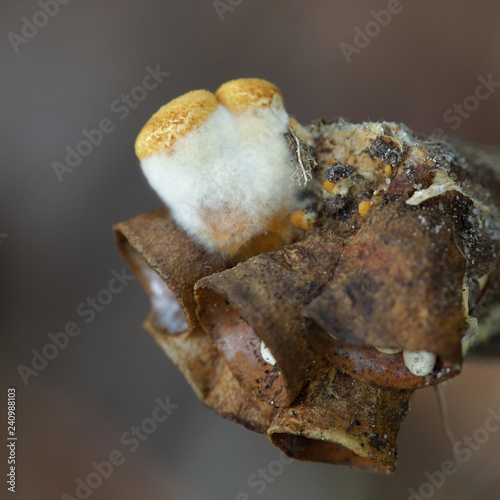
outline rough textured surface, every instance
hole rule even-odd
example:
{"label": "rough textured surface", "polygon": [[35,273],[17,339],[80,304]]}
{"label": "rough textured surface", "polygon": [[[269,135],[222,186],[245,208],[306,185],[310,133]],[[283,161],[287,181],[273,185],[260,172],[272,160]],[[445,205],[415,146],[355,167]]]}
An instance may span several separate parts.
{"label": "rough textured surface", "polygon": [[218,102],[214,94],[205,90],[195,90],[173,100],[159,109],[144,126],[136,140],[135,147],[136,154],[140,160],[155,153],[167,153],[177,140],[198,127],[217,109]]}
{"label": "rough textured surface", "polygon": [[[347,344],[340,343],[314,328],[308,330],[310,342],[328,359],[353,375],[385,386],[417,387],[439,382],[460,372],[462,352],[472,345],[499,332],[500,325],[492,312],[495,304],[500,304],[500,157],[498,148],[468,144],[453,140],[440,142],[417,135],[402,125],[391,123],[365,123],[357,125],[340,120],[330,123],[319,121],[308,127],[302,135],[314,152],[317,164],[309,187],[318,225],[325,225],[345,239],[345,250],[339,261],[333,280],[307,308],[307,314],[326,332]],[[431,375],[418,381],[401,366],[401,357],[393,356],[393,377],[382,373],[382,366],[388,367],[387,359],[368,347],[396,348],[407,350],[426,350],[439,356],[436,368]],[[338,181],[332,186],[323,183],[333,179]]]}
{"label": "rough textured surface", "polygon": [[396,440],[400,425],[407,412],[411,391],[399,390],[384,390],[376,388],[367,383],[360,382],[341,372],[337,372],[332,365],[326,365],[319,370],[317,375],[296,401],[288,407],[279,409],[268,432],[273,443],[281,448],[284,436],[299,436],[302,450],[296,452],[295,457],[300,460],[328,462],[354,466],[370,470],[387,473],[395,470],[397,457]]}
{"label": "rough textured surface", "polygon": [[[331,278],[337,261],[343,249],[343,244],[335,234],[327,230],[312,231],[307,238],[300,242],[272,253],[259,255],[223,272],[212,275],[199,281],[195,287],[199,318],[204,328],[214,339],[235,376],[250,394],[279,406],[292,403],[308,379],[308,373],[317,357],[306,344],[302,308],[314,298]],[[260,354],[260,342],[263,341],[277,362],[275,366],[265,362]]]}
{"label": "rough textured surface", "polygon": [[184,309],[189,325],[187,330],[179,334],[171,334],[167,329],[159,327],[154,306],[144,326],[167,355],[176,365],[183,374],[199,398],[208,406],[212,407],[223,417],[241,424],[248,428],[257,432],[266,433],[275,409],[270,405],[252,398],[243,391],[225,364],[212,340],[200,326],[194,312],[193,287],[198,278],[215,269],[223,269],[225,263],[218,255],[210,254],[193,242],[174,223],[165,209],[156,210],[115,226],[116,238],[121,251],[147,293],[151,295],[149,268],[154,269],[171,290]]}
{"label": "rough textured surface", "polygon": [[249,108],[269,107],[275,102],[282,107],[283,101],[281,92],[277,86],[263,79],[251,78],[247,79],[242,79],[232,80],[221,85],[215,94],[218,101],[227,108],[236,113],[242,112]]}
{"label": "rough textured surface", "polygon": [[[173,293],[179,302],[186,316],[189,327],[194,328],[198,325],[193,294],[193,286],[200,278],[226,268],[229,264],[220,254],[209,252],[195,242],[183,231],[178,227],[169,215],[167,209],[161,208],[147,213],[115,226],[115,232],[118,245],[125,258],[133,270],[137,272],[137,266],[143,261],[158,274]],[[149,282],[144,278],[143,273],[137,273],[140,283],[149,291]],[[133,261],[136,255],[140,257],[141,261]],[[130,252],[128,246],[132,246],[135,252]]]}
{"label": "rough textured surface", "polygon": [[371,382],[379,387],[388,388],[417,389],[445,381],[457,375],[461,370],[461,364],[453,361],[439,358],[436,367],[430,375],[424,377],[414,375],[407,369],[401,352],[392,354],[385,354],[372,347],[360,345],[353,345],[334,338],[323,329],[310,324],[307,330],[309,342],[315,351],[321,354],[336,367],[357,379]]}
{"label": "rough textured surface", "polygon": [[[438,142],[418,136],[403,126],[392,123],[368,123],[354,125],[341,120],[330,123],[319,121],[305,127],[293,122],[287,139],[292,155],[303,168],[301,188],[289,220],[296,229],[296,242],[275,250],[280,241],[256,241],[229,259],[206,251],[175,225],[166,210],[155,211],[117,226],[117,240],[122,252],[152,299],[152,313],[145,326],[185,375],[200,398],[222,416],[258,432],[268,433],[273,444],[297,459],[349,465],[384,473],[396,470],[396,437],[407,410],[412,390],[444,381],[460,373],[463,356],[471,346],[489,342],[500,332],[500,153],[494,149],[452,141]],[[174,298],[164,307],[181,306],[188,327],[182,332],[169,331],[159,320],[162,312],[155,303],[151,268]],[[428,376],[413,376],[405,366],[403,353],[385,354],[377,350],[424,351],[438,357],[435,367]],[[263,346],[272,357],[264,360]]]}
{"label": "rough textured surface", "polygon": [[[194,246],[185,245],[185,234],[176,227],[165,210],[157,210],[115,226],[119,248],[147,292],[151,296],[151,268],[155,269],[183,306],[190,323],[189,328],[178,335],[158,326],[157,312],[153,306],[145,327],[164,351],[182,372],[200,399],[221,416],[256,432],[269,434],[272,443],[289,455],[301,460],[309,460],[348,465],[385,473],[395,470],[395,437],[407,409],[409,391],[381,391],[341,373],[310,350],[303,336],[297,336],[301,315],[300,302],[310,301],[331,278],[336,261],[343,247],[337,236],[327,230],[312,231],[305,240],[269,255],[260,255],[234,268],[237,273],[248,264],[260,262],[264,270],[271,264],[275,273],[264,273],[248,283],[247,294],[256,293],[255,299],[264,309],[267,303],[274,307],[250,312],[252,319],[262,328],[264,318],[274,313],[275,328],[266,330],[265,336],[285,368],[298,371],[300,377],[295,379],[292,372],[283,371],[282,386],[293,389],[293,393],[282,388],[279,392],[288,394],[287,408],[277,395],[275,405],[269,402],[269,389],[256,381],[253,388],[248,373],[255,375],[244,356],[253,356],[255,362],[265,370],[257,374],[264,378],[269,367],[259,355],[260,339],[251,331],[257,340],[252,352],[252,339],[229,336],[226,342],[234,349],[241,348],[243,354],[238,360],[243,364],[241,372],[234,366],[219,343],[218,348],[198,323],[192,309],[193,304],[185,295],[188,285],[193,289],[193,280],[211,266],[221,266],[221,271],[211,277],[220,277],[232,273],[223,270],[224,265],[222,261],[211,262],[212,256]],[[213,284],[212,280],[200,280],[198,285],[213,312],[213,319],[224,318],[225,300],[214,300],[212,288],[202,288]],[[379,442],[374,430],[375,422],[385,422],[387,438]],[[275,299],[289,305],[278,311],[274,309]],[[179,281],[170,277],[174,271],[183,275],[186,281]],[[273,344],[273,336],[283,328],[281,341]],[[370,398],[376,406],[365,408],[363,417],[361,410]],[[185,254],[171,251],[176,245],[182,245]],[[290,413],[295,424],[300,421],[305,425],[293,425],[287,420]],[[193,267],[192,258],[205,265]],[[241,289],[236,288],[235,296],[241,300]],[[359,429],[352,434],[351,420]],[[281,358],[284,351],[291,356],[290,360]],[[296,380],[299,385],[293,386],[287,380]],[[281,293],[273,290],[281,284]]]}
{"label": "rough textured surface", "polygon": [[[466,323],[462,309],[462,286],[467,265],[455,242],[452,214],[438,212],[432,208],[416,208],[405,204],[403,199],[391,201],[383,202],[372,210],[367,220],[356,234],[350,238],[337,266],[333,280],[317,299],[307,307],[307,314],[334,336],[351,344],[397,348],[407,350],[426,350],[460,362],[461,352],[460,345],[461,333]],[[439,202],[449,207],[445,194]]]}

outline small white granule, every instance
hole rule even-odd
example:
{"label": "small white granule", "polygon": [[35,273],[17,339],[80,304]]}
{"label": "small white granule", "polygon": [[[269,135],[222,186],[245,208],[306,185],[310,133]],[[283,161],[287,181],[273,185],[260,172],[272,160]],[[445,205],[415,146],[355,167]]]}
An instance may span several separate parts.
{"label": "small white granule", "polygon": [[436,362],[437,358],[435,354],[425,351],[404,351],[403,354],[405,364],[409,371],[413,374],[417,376],[426,376],[430,374],[434,369]]}
{"label": "small white granule", "polygon": [[268,363],[274,366],[276,363],[276,361],[271,352],[266,346],[264,342],[262,340],[261,343],[260,350],[262,358]]}

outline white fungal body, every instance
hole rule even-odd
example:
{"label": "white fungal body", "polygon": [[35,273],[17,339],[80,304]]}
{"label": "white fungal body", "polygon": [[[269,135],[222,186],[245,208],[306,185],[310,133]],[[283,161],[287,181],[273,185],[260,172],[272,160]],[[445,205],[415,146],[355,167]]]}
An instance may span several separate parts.
{"label": "white fungal body", "polygon": [[188,330],[188,325],[186,317],[179,303],[174,295],[157,273],[141,260],[137,257],[136,261],[140,266],[149,286],[151,306],[155,316],[155,321],[158,326],[166,330],[170,334],[178,334]]}
{"label": "white fungal body", "polygon": [[433,372],[436,362],[437,358],[435,354],[425,351],[404,351],[403,356],[405,364],[408,369],[413,375],[420,376],[426,376]]}
{"label": "white fungal body", "polygon": [[271,352],[267,347],[263,341],[261,341],[260,351],[261,353],[262,358],[268,363],[274,366],[276,363],[276,361]]}
{"label": "white fungal body", "polygon": [[376,347],[377,350],[382,353],[388,355],[392,355],[401,352],[401,349],[396,348],[380,347]]}
{"label": "white fungal body", "polygon": [[[296,167],[284,135],[288,131],[289,117],[284,108],[281,95],[276,93],[266,96],[266,102],[251,102],[251,94],[247,106],[242,109],[241,94],[234,110],[218,101],[211,110],[205,111],[200,123],[188,130],[183,129],[174,142],[169,135],[164,137],[170,142],[166,148],[159,148],[141,160],[141,167],[149,183],[168,207],[177,223],[207,248],[232,251],[254,236],[265,232],[276,217],[289,211],[293,202],[292,177]],[[179,120],[182,125],[191,118],[190,114],[185,121]],[[220,90],[222,99],[224,95],[223,86]],[[203,93],[199,99],[208,99]]]}

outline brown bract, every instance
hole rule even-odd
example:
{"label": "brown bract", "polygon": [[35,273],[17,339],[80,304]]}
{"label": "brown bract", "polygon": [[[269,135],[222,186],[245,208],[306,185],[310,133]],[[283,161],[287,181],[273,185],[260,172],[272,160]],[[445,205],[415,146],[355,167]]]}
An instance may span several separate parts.
{"label": "brown bract", "polygon": [[195,328],[198,324],[193,293],[194,284],[201,278],[224,269],[231,264],[221,254],[209,251],[194,241],[181,229],[177,225],[170,216],[166,208],[161,208],[147,213],[115,226],[115,231],[119,247],[130,266],[135,271],[142,285],[149,292],[150,281],[138,267],[145,264],[155,272],[176,297],[186,317],[189,328]]}
{"label": "brown bract", "polygon": [[[265,433],[270,423],[275,408],[251,397],[244,392],[219,355],[216,347],[205,331],[201,328],[195,315],[192,291],[195,281],[208,273],[224,268],[227,264],[218,254],[210,253],[191,240],[183,231],[178,228],[170,217],[166,209],[159,209],[114,226],[118,245],[123,255],[147,293],[151,298],[151,312],[144,325],[159,345],[180,370],[199,398],[207,405],[214,408],[223,417],[237,422],[254,431]],[[184,311],[187,321],[187,327],[185,331],[175,334],[163,325],[159,324],[159,316],[163,311],[159,310],[153,299],[157,285],[152,276],[151,271],[157,274],[166,287],[170,289]]]}
{"label": "brown bract", "polygon": [[[461,372],[463,354],[474,344],[490,342],[500,331],[500,150],[452,141],[438,142],[416,135],[404,126],[391,123],[369,123],[354,125],[341,120],[330,123],[319,121],[307,127],[293,125],[311,156],[303,191],[290,213],[279,213],[276,234],[262,234],[230,259],[201,247],[175,224],[166,209],[154,211],[116,226],[117,244],[151,299],[151,313],[145,326],[183,373],[201,400],[220,414],[255,431],[268,434],[273,444],[297,459],[349,465],[388,474],[396,468],[396,439],[412,390],[445,381]],[[189,97],[186,116],[180,120],[182,133],[200,125],[220,102],[236,113],[282,103],[278,88],[261,80],[236,80],[223,85],[214,96],[201,92]],[[140,134],[140,154],[149,155],[155,142],[174,146],[178,136],[169,132],[169,123],[176,119],[175,100]],[[414,351],[422,351],[436,366],[420,376],[411,374],[404,361]],[[298,232],[281,235],[278,229],[291,214]]]}
{"label": "brown bract", "polygon": [[192,290],[195,282],[201,277],[214,271],[225,268],[226,264],[219,254],[211,254],[190,239],[170,218],[166,209],[158,209],[114,226],[117,243],[124,257],[148,295],[152,297],[157,296],[158,278],[164,285],[166,292],[170,291],[185,317],[184,330],[175,332],[160,320],[163,311],[157,307],[164,303],[151,300],[151,313],[145,325],[155,339],[180,368],[199,397],[204,398],[212,388],[221,366],[215,346],[200,326],[195,313],[195,305]]}
{"label": "brown bract", "polygon": [[[411,391],[399,390],[384,390],[376,388],[367,383],[360,382],[341,372],[337,372],[332,365],[327,364],[322,366],[309,385],[295,402],[288,407],[278,409],[268,432],[271,441],[289,455],[303,461],[315,461],[346,465],[383,473],[395,472],[397,455],[396,441],[399,428],[408,410]],[[291,436],[296,438],[296,446],[293,454],[288,451],[285,445]]]}
{"label": "brown bract", "polygon": [[[306,343],[302,308],[315,297],[332,276],[337,261],[344,245],[335,234],[327,230],[312,231],[303,241],[268,254],[261,254],[221,273],[214,274],[199,281],[194,289],[198,307],[198,315],[205,330],[210,333],[233,373],[248,393],[279,406],[292,403],[308,379],[308,373],[316,357]],[[274,366],[264,361],[260,352],[262,341],[270,351],[277,362]]]}
{"label": "brown bract", "polygon": [[457,353],[457,360],[438,357],[436,365],[432,373],[426,376],[417,376],[412,374],[405,365],[402,353],[389,354],[383,353],[372,347],[350,344],[337,339],[333,337],[323,329],[311,324],[307,330],[307,337],[312,348],[339,369],[357,379],[366,381],[383,388],[417,389],[443,382],[459,374],[461,370],[460,353]]}
{"label": "brown bract", "polygon": [[[461,363],[460,344],[461,334],[465,325],[462,307],[462,285],[466,268],[466,262],[456,245],[454,237],[458,228],[454,227],[453,212],[433,207],[415,209],[400,199],[385,203],[373,209],[370,218],[348,242],[336,268],[335,277],[319,297],[307,306],[307,314],[331,334],[350,344],[377,347],[390,347],[405,350],[424,350]],[[446,198],[439,202],[447,205]]]}
{"label": "brown bract", "polygon": [[[314,152],[318,165],[312,187],[319,201],[319,221],[345,238],[345,249],[338,263],[333,279],[316,299],[305,308],[313,322],[306,333],[313,348],[336,366],[356,377],[386,387],[417,388],[438,383],[461,372],[462,352],[483,338],[489,338],[500,330],[495,304],[499,304],[500,232],[499,200],[500,196],[500,156],[498,148],[475,146],[452,140],[440,143],[418,136],[402,125],[387,123],[370,123],[355,125],[341,121],[331,123],[317,122],[310,127],[314,140]],[[376,347],[415,351],[424,351],[438,355],[433,372],[423,378],[412,375],[405,367],[402,354],[381,354]],[[351,175],[326,190],[324,183],[334,165],[351,166]],[[369,204],[371,210],[359,209]]]}
{"label": "brown bract", "polygon": [[[393,397],[341,373],[314,353],[297,331],[300,326],[300,303],[310,301],[330,278],[343,245],[329,230],[313,231],[304,241],[268,255],[263,254],[226,271],[225,267],[231,264],[201,248],[176,226],[165,209],[159,209],[115,226],[118,246],[151,299],[151,312],[144,326],[182,372],[200,399],[220,415],[256,432],[268,434],[272,443],[289,455],[301,460],[310,460],[349,465],[380,472],[389,472],[395,469],[395,437],[407,409],[408,391],[395,391]],[[262,293],[259,303],[263,310],[247,310],[248,314],[277,356],[284,373],[275,372],[282,385],[276,395],[269,388],[258,380],[253,388],[248,373],[266,380],[268,367],[256,360],[261,338],[251,329],[256,342],[250,337],[239,338],[240,331],[229,331],[225,341],[235,352],[240,348],[243,354],[237,358],[243,365],[238,371],[218,338],[215,343],[197,321],[189,291],[198,282],[198,297],[207,302],[217,323],[237,321],[251,328],[239,315],[227,315],[227,310],[233,310],[220,296],[210,299],[217,280],[197,280],[200,276],[218,269],[211,277],[226,277],[217,283],[222,291],[227,284],[228,295],[238,296],[239,270],[250,265],[248,273],[260,276],[250,283],[245,294]],[[162,310],[155,301],[158,291],[156,275],[172,293],[186,315],[187,329],[175,334],[161,323]],[[275,331],[282,329],[277,342],[273,342],[271,329],[262,330],[265,315],[275,322]],[[385,422],[384,438],[374,434],[374,422]],[[266,300],[274,307],[276,299],[283,302],[283,309],[276,311],[266,305]],[[200,314],[209,332],[210,315]],[[375,403],[365,407],[368,393]],[[269,277],[265,271],[270,264],[274,270]],[[256,363],[257,368],[249,366],[249,360]],[[271,297],[259,290],[266,288]],[[271,292],[281,285],[281,292]],[[289,355],[289,359],[283,357],[281,350]],[[337,399],[344,396],[349,398],[342,402]]]}

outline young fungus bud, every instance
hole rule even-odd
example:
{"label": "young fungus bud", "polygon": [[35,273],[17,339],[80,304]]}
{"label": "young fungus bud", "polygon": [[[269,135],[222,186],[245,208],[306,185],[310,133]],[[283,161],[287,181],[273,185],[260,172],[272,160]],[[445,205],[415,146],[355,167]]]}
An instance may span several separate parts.
{"label": "young fungus bud", "polygon": [[425,376],[429,375],[433,371],[436,364],[436,355],[432,353],[425,351],[404,351],[403,356],[405,364],[408,369],[413,375],[420,376]]}
{"label": "young fungus bud", "polygon": [[230,255],[236,254],[242,245],[254,238],[270,232],[286,235],[289,231],[288,215],[293,203],[292,177],[295,167],[284,134],[288,131],[289,117],[285,110],[280,90],[271,83],[258,79],[240,79],[224,83],[215,94],[204,90],[189,92],[164,106],[145,124],[136,141],[136,153],[140,160],[142,169],[150,184],[168,207],[177,223],[195,239],[209,249],[216,249]]}

